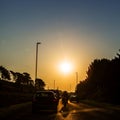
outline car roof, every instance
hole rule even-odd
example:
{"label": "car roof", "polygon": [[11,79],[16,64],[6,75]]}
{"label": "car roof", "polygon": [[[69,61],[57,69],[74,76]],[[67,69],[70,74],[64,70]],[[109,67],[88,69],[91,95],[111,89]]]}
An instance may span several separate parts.
{"label": "car roof", "polygon": [[53,93],[54,95],[54,92],[52,91],[36,91],[36,93]]}

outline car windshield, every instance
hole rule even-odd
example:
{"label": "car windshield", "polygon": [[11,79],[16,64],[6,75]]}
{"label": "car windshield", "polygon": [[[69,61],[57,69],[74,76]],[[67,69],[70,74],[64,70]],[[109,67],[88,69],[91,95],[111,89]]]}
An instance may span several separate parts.
{"label": "car windshield", "polygon": [[40,97],[42,98],[53,97],[55,96],[51,93],[43,92],[39,93],[37,93],[36,96],[37,97],[41,98]]}

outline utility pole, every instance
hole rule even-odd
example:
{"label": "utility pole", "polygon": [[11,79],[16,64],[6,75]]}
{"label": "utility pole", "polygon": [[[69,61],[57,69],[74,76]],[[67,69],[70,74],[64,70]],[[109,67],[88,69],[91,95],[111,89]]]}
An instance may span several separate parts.
{"label": "utility pole", "polygon": [[38,45],[42,43],[41,42],[37,42],[36,45],[36,60],[35,73],[35,81],[37,78],[37,72],[38,60]]}
{"label": "utility pole", "polygon": [[78,83],[78,72],[76,72],[76,87]]}
{"label": "utility pole", "polygon": [[55,79],[54,81],[54,90],[55,88]]}

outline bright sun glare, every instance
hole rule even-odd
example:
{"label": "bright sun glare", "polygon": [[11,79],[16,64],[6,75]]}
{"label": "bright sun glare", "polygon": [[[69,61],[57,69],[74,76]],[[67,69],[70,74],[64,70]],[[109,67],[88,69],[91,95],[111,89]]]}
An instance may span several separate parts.
{"label": "bright sun glare", "polygon": [[65,61],[61,63],[59,67],[61,72],[65,73],[65,74],[70,72],[72,69],[72,64],[66,61]]}

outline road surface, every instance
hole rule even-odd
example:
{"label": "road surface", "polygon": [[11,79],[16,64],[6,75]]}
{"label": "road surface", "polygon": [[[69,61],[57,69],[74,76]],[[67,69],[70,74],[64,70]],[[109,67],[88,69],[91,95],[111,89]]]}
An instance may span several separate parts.
{"label": "road surface", "polygon": [[91,106],[86,104],[80,103],[76,104],[78,103],[73,103],[69,102],[66,108],[62,111],[60,111],[62,108],[61,100],[60,102],[59,100],[58,111],[57,113],[52,113],[48,111],[49,112],[39,112],[34,114],[32,113],[32,109],[31,104],[29,104],[25,107],[22,107],[24,108],[17,111],[17,112],[15,111],[14,110],[12,114],[8,114],[8,113],[0,118],[0,120],[4,119],[9,120],[9,119],[14,120],[24,120],[22,119],[27,120],[120,120],[120,112],[119,110],[107,109],[99,107]]}

